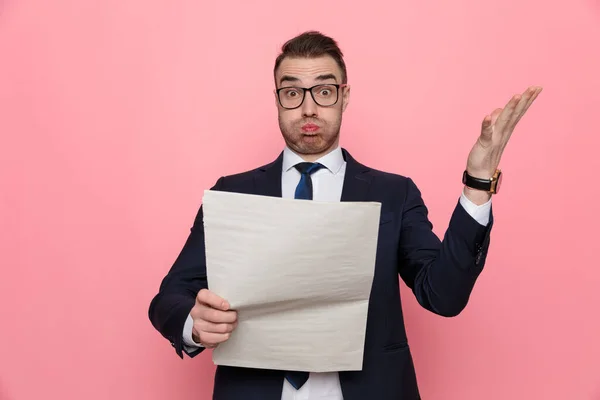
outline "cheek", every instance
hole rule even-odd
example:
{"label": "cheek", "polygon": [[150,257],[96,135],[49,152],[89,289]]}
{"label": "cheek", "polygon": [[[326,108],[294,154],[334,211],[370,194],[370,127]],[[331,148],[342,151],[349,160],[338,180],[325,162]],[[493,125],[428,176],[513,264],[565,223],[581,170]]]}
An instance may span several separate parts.
{"label": "cheek", "polygon": [[278,113],[278,115],[280,123],[286,126],[290,126],[294,123],[301,119],[302,119],[302,115],[296,110],[286,110],[280,109]]}
{"label": "cheek", "polygon": [[323,110],[323,111],[320,116],[322,120],[324,120],[327,124],[328,125],[337,125],[341,117],[341,109],[337,108],[333,109],[334,108],[330,108]]}

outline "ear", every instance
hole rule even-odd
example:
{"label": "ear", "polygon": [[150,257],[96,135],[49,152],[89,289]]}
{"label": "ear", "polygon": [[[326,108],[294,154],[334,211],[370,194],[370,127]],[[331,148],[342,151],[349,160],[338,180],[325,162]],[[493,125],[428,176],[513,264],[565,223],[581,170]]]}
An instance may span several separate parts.
{"label": "ear", "polygon": [[347,86],[343,88],[343,93],[342,97],[343,103],[342,108],[342,112],[344,112],[349,103],[350,95],[350,91],[351,87],[349,86]]}

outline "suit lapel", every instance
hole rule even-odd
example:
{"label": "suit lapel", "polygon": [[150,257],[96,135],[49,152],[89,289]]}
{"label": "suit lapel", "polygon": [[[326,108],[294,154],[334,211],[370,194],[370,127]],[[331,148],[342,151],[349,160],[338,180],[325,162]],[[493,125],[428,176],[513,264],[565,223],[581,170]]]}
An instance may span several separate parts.
{"label": "suit lapel", "polygon": [[281,187],[282,173],[283,151],[275,161],[258,169],[255,174],[254,179],[256,194],[274,197],[282,197],[282,185]]}
{"label": "suit lapel", "polygon": [[341,201],[366,201],[367,199],[368,192],[371,182],[371,175],[367,173],[369,168],[359,163],[344,149],[342,149],[343,156],[347,164],[342,193],[341,197]]}

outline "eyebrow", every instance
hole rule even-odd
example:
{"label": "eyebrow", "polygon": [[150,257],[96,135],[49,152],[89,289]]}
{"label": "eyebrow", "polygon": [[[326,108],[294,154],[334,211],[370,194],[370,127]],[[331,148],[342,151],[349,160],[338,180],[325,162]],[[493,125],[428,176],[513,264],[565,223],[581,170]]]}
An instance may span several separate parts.
{"label": "eyebrow", "polygon": [[335,75],[331,73],[327,74],[325,74],[317,76],[315,79],[318,80],[327,80],[332,79],[337,82],[337,79]]}
{"label": "eyebrow", "polygon": [[[323,74],[316,77],[315,80],[323,81],[326,80],[332,79],[337,82],[337,78],[334,74],[328,73],[330,74]],[[283,75],[280,79],[280,84],[281,84],[285,81],[294,82],[298,82],[301,80],[298,78],[293,76],[287,75]]]}

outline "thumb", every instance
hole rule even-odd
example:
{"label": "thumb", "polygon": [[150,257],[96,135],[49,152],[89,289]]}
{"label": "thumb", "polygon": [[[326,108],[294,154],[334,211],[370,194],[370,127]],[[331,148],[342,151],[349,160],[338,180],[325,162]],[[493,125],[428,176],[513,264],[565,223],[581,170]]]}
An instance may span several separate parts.
{"label": "thumb", "polygon": [[485,147],[491,144],[492,138],[493,138],[494,128],[498,119],[503,112],[503,108],[497,108],[490,114],[485,117],[482,123],[482,130],[481,135],[479,139],[480,143]]}
{"label": "thumb", "polygon": [[492,120],[492,116],[488,115],[489,116],[486,116],[482,122],[481,134],[479,138],[480,143],[483,147],[487,147],[492,142],[493,128]]}

